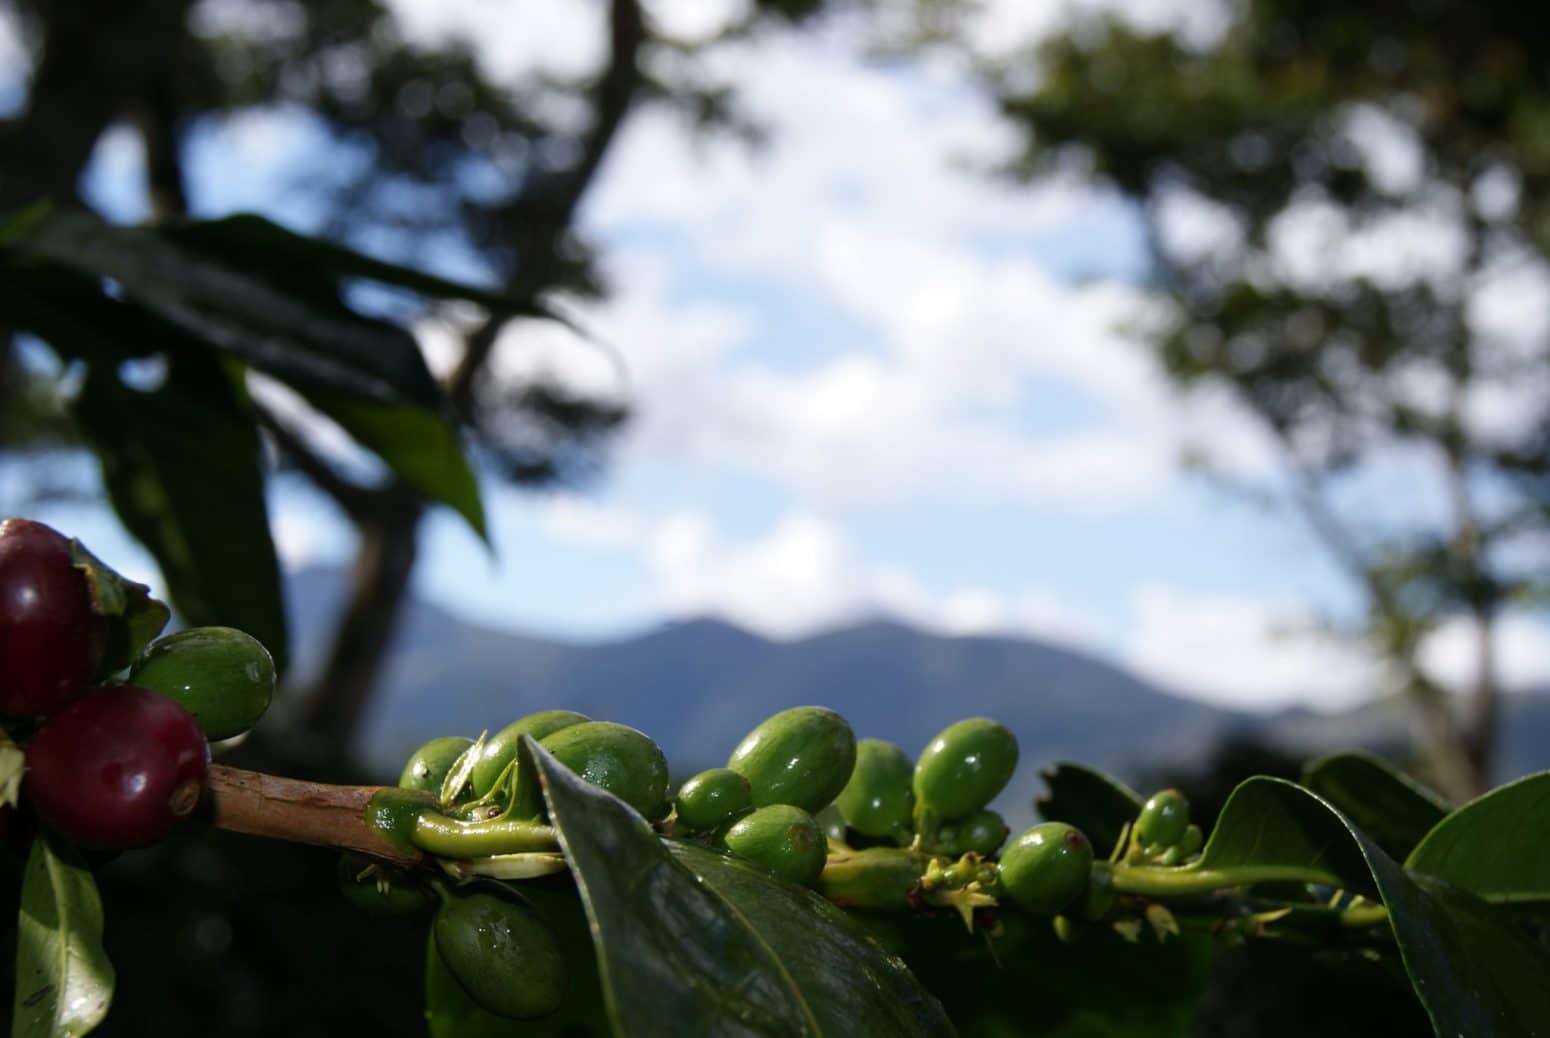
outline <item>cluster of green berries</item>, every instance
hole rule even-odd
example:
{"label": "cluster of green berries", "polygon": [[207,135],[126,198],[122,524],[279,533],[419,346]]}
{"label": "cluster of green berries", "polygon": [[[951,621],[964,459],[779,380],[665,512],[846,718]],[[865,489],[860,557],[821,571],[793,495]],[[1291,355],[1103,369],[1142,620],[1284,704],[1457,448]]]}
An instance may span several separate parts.
{"label": "cluster of green berries", "polygon": [[[196,809],[207,781],[210,741],[241,735],[262,716],[272,698],[276,679],[272,658],[258,641],[239,631],[222,627],[195,628],[150,642],[123,673],[109,672],[109,644],[118,634],[113,618],[100,608],[83,549],[48,526],[22,518],[0,521],[0,713],[8,749],[22,751],[22,802],[45,826],[71,842],[92,849],[115,850],[154,842]],[[7,803],[1,808],[8,816],[20,805]]]}
{"label": "cluster of green berries", "polygon": [[[622,800],[666,836],[709,844],[787,883],[813,887],[835,902],[848,907],[952,907],[972,925],[974,910],[1004,902],[1064,924],[1102,919],[1116,904],[1109,883],[1113,862],[1098,861],[1084,832],[1064,822],[1038,823],[1007,843],[1008,827],[989,805],[1006,786],[1018,764],[1018,742],[1007,728],[984,717],[958,721],[929,741],[915,760],[891,742],[856,738],[846,719],[822,707],[798,707],[775,714],[752,729],[733,749],[725,765],[692,775],[669,797],[668,764],[657,743],[636,729],[561,709],[523,716],[489,738],[442,737],[420,746],[404,765],[397,790],[377,794],[368,817],[392,839],[438,858],[455,881],[397,870],[350,854],[340,864],[340,884],[351,901],[374,913],[401,914],[436,908],[430,934],[444,966],[478,1005],[514,1020],[548,1015],[560,1005],[567,987],[563,959],[542,910],[514,886],[489,880],[533,877],[565,869],[533,771],[517,767],[520,737],[528,735],[570,770]],[[1181,795],[1169,790],[1151,798],[1131,827],[1127,864],[1176,865],[1198,852],[1201,839]]]}
{"label": "cluster of green berries", "polygon": [[1191,822],[1187,799],[1176,789],[1166,789],[1155,794],[1147,800],[1132,827],[1124,860],[1129,864],[1155,864],[1167,867],[1182,865],[1194,859],[1203,848],[1204,838],[1201,828]]}

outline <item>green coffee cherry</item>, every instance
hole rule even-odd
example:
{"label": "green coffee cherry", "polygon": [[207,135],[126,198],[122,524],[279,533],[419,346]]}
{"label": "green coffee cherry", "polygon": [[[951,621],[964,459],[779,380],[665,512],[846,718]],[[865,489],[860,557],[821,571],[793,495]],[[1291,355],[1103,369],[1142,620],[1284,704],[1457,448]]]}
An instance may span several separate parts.
{"label": "green coffee cherry", "polygon": [[724,843],[728,849],[780,879],[799,885],[809,886],[816,883],[824,868],[827,850],[824,835],[812,815],[793,805],[775,804],[756,809],[732,825],[725,834]]}
{"label": "green coffee cherry", "polygon": [[690,831],[712,830],[734,819],[752,808],[751,790],[747,778],[729,769],[721,768],[704,771],[692,777],[683,784],[675,800],[678,823]]}
{"label": "green coffee cherry", "polygon": [[361,854],[346,852],[339,858],[336,877],[341,894],[353,905],[368,914],[385,917],[411,915],[426,909],[431,901],[430,894],[400,870],[394,869]]}
{"label": "green coffee cherry", "polygon": [[497,894],[486,888],[468,891],[451,891],[446,895],[433,923],[433,935],[442,961],[475,1002],[492,1013],[515,1019],[535,1019],[556,1011],[562,1002],[567,981],[563,954],[552,928],[533,908],[513,896]]}
{"label": "green coffee cherry", "polygon": [[856,743],[848,721],[833,711],[816,707],[798,707],[773,715],[752,730],[734,750],[726,766],[748,778],[755,806],[785,804],[816,812],[836,798],[848,782],[856,761]]}
{"label": "green coffee cherry", "polygon": [[276,672],[272,656],[258,640],[232,627],[196,627],[151,642],[131,667],[128,683],[172,697],[192,715],[208,740],[214,741],[231,738],[249,730],[266,712],[276,688]]}
{"label": "green coffee cherry", "polygon": [[1033,826],[1015,839],[1002,855],[999,866],[1000,885],[1013,901],[1028,910],[1043,915],[1059,914],[1080,897],[1088,885],[1094,859],[1091,843],[1081,831],[1065,823],[1048,822]]}
{"label": "green coffee cherry", "polygon": [[656,743],[635,728],[610,722],[586,722],[565,727],[540,740],[541,745],[561,763],[586,780],[608,791],[631,806],[650,821],[665,817],[670,807],[667,795],[669,777],[667,761]]}
{"label": "green coffee cherry", "polygon": [[956,856],[971,852],[986,857],[994,855],[1008,837],[1009,830],[1001,815],[987,809],[982,809],[962,819],[955,820],[945,824],[939,835],[939,841],[945,853]]}
{"label": "green coffee cherry", "polygon": [[997,722],[982,717],[957,722],[938,734],[926,747],[915,766],[913,784],[917,812],[930,811],[940,820],[966,816],[984,807],[1003,789],[1015,770],[1018,759],[1018,745],[1012,733]]}
{"label": "green coffee cherry", "polygon": [[891,743],[874,739],[863,739],[856,744],[855,764],[849,780],[834,802],[849,827],[866,836],[878,838],[888,837],[908,843],[914,806],[914,795],[912,789],[913,763],[905,752]]}
{"label": "green coffee cherry", "polygon": [[918,906],[922,879],[927,869],[928,859],[907,849],[892,847],[877,847],[857,851],[841,852],[826,860],[817,888],[827,900],[846,908],[877,908],[898,909]]}
{"label": "green coffee cherry", "polygon": [[1181,842],[1189,825],[1189,810],[1188,803],[1183,794],[1174,789],[1167,789],[1155,794],[1145,803],[1135,823],[1136,838],[1143,847],[1155,845],[1162,850]]}
{"label": "green coffee cherry", "polygon": [[492,789],[504,770],[516,757],[520,736],[526,734],[539,741],[564,728],[591,721],[586,715],[566,710],[549,710],[529,714],[513,722],[486,740],[478,761],[473,768],[470,783],[475,797],[482,797]]}
{"label": "green coffee cherry", "polygon": [[1201,851],[1204,841],[1203,833],[1199,825],[1189,824],[1179,845],[1183,855],[1187,857],[1193,856]]}
{"label": "green coffee cherry", "polygon": [[419,790],[439,795],[444,781],[454,764],[473,743],[471,739],[455,736],[448,736],[431,740],[416,750],[405,765],[397,785],[402,788]]}

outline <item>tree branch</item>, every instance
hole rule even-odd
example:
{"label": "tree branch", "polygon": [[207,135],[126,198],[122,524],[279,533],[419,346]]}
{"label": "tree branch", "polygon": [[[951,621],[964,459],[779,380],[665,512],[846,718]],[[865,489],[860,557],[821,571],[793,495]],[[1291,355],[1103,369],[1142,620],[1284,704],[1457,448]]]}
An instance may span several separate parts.
{"label": "tree branch", "polygon": [[[639,65],[640,50],[647,38],[646,20],[637,0],[612,0],[610,7],[610,60],[594,91],[594,120],[575,165],[536,188],[542,197],[530,209],[543,215],[539,226],[523,229],[516,270],[507,278],[506,291],[524,304],[554,283],[561,239],[573,222],[578,205],[595,178],[645,80]],[[464,354],[447,380],[447,393],[455,412],[466,419],[472,415],[473,386],[491,353],[506,319],[493,316],[467,338]]]}
{"label": "tree branch", "polygon": [[424,854],[402,850],[365,821],[365,808],[380,786],[346,786],[307,782],[219,765],[210,766],[202,817],[216,828],[268,838],[355,851],[404,867],[417,867],[426,863]]}
{"label": "tree branch", "polygon": [[253,406],[255,417],[260,427],[269,434],[277,447],[290,458],[299,471],[330,497],[358,525],[378,513],[380,500],[386,492],[359,486],[344,479],[330,465],[314,452],[301,436],[291,429],[270,410],[255,401]]}

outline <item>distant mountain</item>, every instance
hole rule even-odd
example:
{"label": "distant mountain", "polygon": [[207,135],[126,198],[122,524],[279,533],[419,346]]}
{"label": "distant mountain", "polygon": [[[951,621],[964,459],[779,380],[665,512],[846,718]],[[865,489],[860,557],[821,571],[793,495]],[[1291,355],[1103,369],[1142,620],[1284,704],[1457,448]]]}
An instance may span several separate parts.
{"label": "distant mountain", "polygon": [[[387,667],[385,683],[363,735],[366,762],[390,779],[417,745],[437,735],[490,732],[531,711],[562,707],[641,728],[661,744],[678,776],[720,764],[747,730],[774,711],[803,704],[825,704],[849,718],[859,736],[891,740],[914,754],[944,726],[964,716],[991,715],[1015,731],[1024,761],[1000,807],[1014,824],[1030,817],[1038,767],[1059,759],[1074,759],[1129,776],[1164,765],[1203,759],[1213,742],[1229,732],[1247,730],[1309,755],[1338,746],[1391,746],[1404,742],[1408,720],[1399,703],[1377,704],[1337,716],[1291,711],[1270,717],[1230,711],[1172,695],[1093,655],[1028,639],[1000,637],[942,637],[889,621],[868,622],[793,641],[777,643],[716,619],[676,622],[625,639],[587,644],[516,634],[463,621],[429,603],[411,600]],[[289,586],[298,677],[317,667],[345,584],[338,572],[314,570],[296,575]],[[1504,777],[1550,765],[1550,697],[1513,697],[1505,727]]]}
{"label": "distant mountain", "polygon": [[[463,622],[432,604],[410,601],[381,691],[363,737],[367,762],[390,777],[418,744],[436,735],[492,732],[527,712],[559,706],[638,727],[660,742],[678,775],[721,764],[746,731],[772,712],[795,705],[823,704],[848,717],[859,736],[887,739],[916,754],[939,729],[964,716],[993,716],[1016,732],[1024,761],[1014,785],[1017,816],[1026,818],[1039,766],[1064,757],[1126,772],[1193,756],[1227,730],[1257,724],[1255,718],[1169,695],[1120,668],[1084,653],[1029,640],[999,637],[941,637],[886,620],[869,622],[789,642],[774,642],[724,622],[705,619],[673,623],[630,638],[588,645],[520,635]],[[340,575],[314,569],[294,577],[290,589],[298,676],[316,667],[341,594]]]}

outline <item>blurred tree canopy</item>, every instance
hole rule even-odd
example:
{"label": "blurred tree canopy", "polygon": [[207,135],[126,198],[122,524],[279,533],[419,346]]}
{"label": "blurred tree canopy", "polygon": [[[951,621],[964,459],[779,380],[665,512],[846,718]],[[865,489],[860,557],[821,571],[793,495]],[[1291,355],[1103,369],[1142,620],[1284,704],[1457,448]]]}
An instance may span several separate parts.
{"label": "blurred tree canopy", "polygon": [[[151,0],[131,5],[84,0],[0,0],[0,15],[15,27],[31,62],[24,106],[12,118],[0,119],[0,213],[43,198],[81,206],[80,180],[105,132],[128,125],[142,141],[149,208],[154,221],[177,221],[190,211],[189,139],[202,125],[248,113],[291,113],[328,139],[329,155],[298,188],[328,236],[387,258],[417,262],[432,248],[474,258],[520,311],[544,314],[550,293],[594,294],[603,291],[592,246],[576,226],[577,209],[632,114],[646,104],[671,105],[697,130],[758,137],[758,128],[738,110],[734,85],[711,75],[700,57],[716,47],[777,23],[800,22],[819,12],[820,0],[768,0],[712,39],[679,41],[658,30],[639,0],[604,0],[588,5],[601,38],[599,66],[574,76],[533,69],[519,82],[497,81],[481,63],[470,39],[430,44],[407,39],[389,4],[375,0]],[[284,461],[331,497],[360,534],[351,590],[308,712],[307,726],[328,747],[347,745],[363,717],[414,566],[424,499],[400,482],[341,463],[283,408],[256,398],[259,422]],[[556,378],[537,377],[518,383],[491,372],[509,316],[462,320],[442,389],[487,471],[523,485],[583,478],[598,468],[605,443],[628,417],[625,398],[582,394]],[[61,370],[33,361],[0,332],[0,447],[68,445],[72,433],[59,408]]]}
{"label": "blurred tree canopy", "polygon": [[[1181,385],[1224,385],[1264,425],[1279,458],[1272,500],[1299,511],[1366,602],[1356,630],[1386,662],[1393,684],[1417,703],[1435,776],[1457,795],[1482,788],[1491,766],[1502,681],[1497,641],[1503,614],[1520,603],[1532,608],[1544,591],[1543,545],[1550,528],[1550,403],[1544,311],[1550,272],[1550,69],[1540,53],[1550,14],[1533,4],[1412,0],[1352,5],[1321,0],[1247,0],[1222,7],[1222,30],[1205,39],[1142,29],[1115,19],[1084,17],[1036,50],[986,68],[1003,113],[1025,144],[1011,172],[1026,179],[1071,170],[1113,186],[1140,206],[1149,227],[1158,288],[1170,304],[1164,326],[1146,334],[1167,370]],[[1422,657],[1427,638],[1445,625],[1469,630],[1475,669],[1460,709]],[[1363,482],[1393,502],[1415,503],[1398,516],[1352,505]]]}

